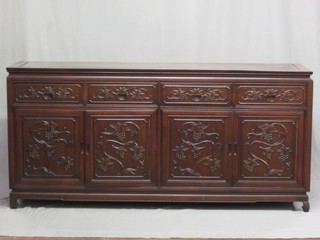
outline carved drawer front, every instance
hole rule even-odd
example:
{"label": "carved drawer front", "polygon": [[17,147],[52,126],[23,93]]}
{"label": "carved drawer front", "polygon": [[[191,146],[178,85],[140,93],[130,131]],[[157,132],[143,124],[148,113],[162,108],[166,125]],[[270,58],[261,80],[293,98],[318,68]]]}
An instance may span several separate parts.
{"label": "carved drawer front", "polygon": [[82,88],[81,84],[39,84],[35,83],[33,84],[15,84],[14,89],[15,98],[15,102],[22,103],[80,103],[82,94]]}
{"label": "carved drawer front", "polygon": [[237,104],[273,104],[296,105],[304,105],[306,101],[306,91],[305,86],[272,86],[250,85],[241,85],[237,87]]}
{"label": "carved drawer front", "polygon": [[119,103],[123,102],[128,103],[155,103],[157,99],[157,92],[156,83],[150,84],[137,83],[123,84],[114,84],[110,83],[106,84],[89,84],[89,103]]}
{"label": "carved drawer front", "polygon": [[225,105],[229,105],[231,102],[231,85],[210,85],[212,84],[206,85],[199,84],[185,85],[181,84],[177,85],[171,84],[162,84],[162,102],[166,104],[202,104]]}

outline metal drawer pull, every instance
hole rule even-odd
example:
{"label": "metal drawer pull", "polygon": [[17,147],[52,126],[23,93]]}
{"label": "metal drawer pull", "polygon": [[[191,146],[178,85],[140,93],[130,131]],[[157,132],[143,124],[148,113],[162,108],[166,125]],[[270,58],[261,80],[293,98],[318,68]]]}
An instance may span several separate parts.
{"label": "metal drawer pull", "polygon": [[127,100],[128,94],[126,93],[118,93],[117,96],[118,100],[125,101],[123,100]]}
{"label": "metal drawer pull", "polygon": [[277,96],[276,94],[272,93],[266,95],[266,100],[272,102],[276,100]]}
{"label": "metal drawer pull", "polygon": [[200,94],[192,94],[191,97],[193,101],[200,101],[202,99],[202,95]]}

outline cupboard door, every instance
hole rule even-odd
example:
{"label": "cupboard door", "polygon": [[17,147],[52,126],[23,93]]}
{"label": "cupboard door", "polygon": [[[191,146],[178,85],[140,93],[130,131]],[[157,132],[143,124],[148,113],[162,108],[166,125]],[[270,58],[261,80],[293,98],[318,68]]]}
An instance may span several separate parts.
{"label": "cupboard door", "polygon": [[283,111],[280,112],[275,111],[271,112],[249,112],[243,113],[239,112],[236,114],[235,137],[238,146],[234,158],[236,162],[235,167],[235,183],[239,186],[251,186],[255,187],[270,186],[301,186],[302,182],[303,156],[303,139],[304,113],[292,111],[287,112]]}
{"label": "cupboard door", "polygon": [[15,183],[17,184],[48,187],[49,186],[66,187],[69,185],[78,185],[83,183],[84,176],[83,171],[83,157],[80,153],[80,141],[83,137],[83,114],[78,111],[66,111],[51,109],[26,110],[18,109],[15,112],[16,117],[15,142],[10,143],[16,146],[15,150],[11,159],[11,167],[14,168],[16,178]]}
{"label": "cupboard door", "polygon": [[88,111],[86,115],[87,125],[87,139],[90,146],[89,148],[87,162],[87,185],[95,186],[126,187],[137,187],[156,185],[156,160],[157,156],[156,145],[157,141],[156,114],[156,110],[127,109],[121,110],[112,109],[114,110],[94,111]]}
{"label": "cupboard door", "polygon": [[207,110],[197,111],[181,111],[177,109],[171,110],[163,110],[162,115],[163,126],[162,151],[163,156],[162,169],[162,184],[169,186],[183,186],[192,188],[195,186],[209,187],[228,186],[231,182],[231,157],[228,153],[228,144],[231,134],[231,120],[232,112],[206,111]]}

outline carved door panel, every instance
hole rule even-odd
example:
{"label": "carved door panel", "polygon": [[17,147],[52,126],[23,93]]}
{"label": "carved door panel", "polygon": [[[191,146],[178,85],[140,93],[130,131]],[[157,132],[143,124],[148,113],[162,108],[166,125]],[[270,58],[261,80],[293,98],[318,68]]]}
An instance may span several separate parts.
{"label": "carved door panel", "polygon": [[124,187],[149,186],[156,184],[156,158],[158,157],[156,149],[157,138],[156,125],[156,110],[124,110],[88,111],[86,116],[87,124],[87,140],[89,140],[89,147],[87,163],[87,185],[96,186]]}
{"label": "carved door panel", "polygon": [[63,186],[83,184],[84,180],[83,167],[83,157],[80,150],[80,142],[83,137],[83,114],[78,111],[65,111],[52,109],[50,110],[16,110],[16,129],[15,131],[17,142],[15,142],[16,148],[13,164],[11,166],[16,172],[17,178],[15,182],[16,183],[50,186],[57,186],[60,188]]}
{"label": "carved door panel", "polygon": [[236,164],[234,164],[235,173],[234,175],[236,184],[246,186],[301,186],[302,182],[303,156],[303,112],[277,112],[254,112],[244,113],[238,112],[237,114],[234,132],[237,146],[234,158]]}
{"label": "carved door panel", "polygon": [[181,111],[177,110],[163,110],[162,117],[164,129],[163,130],[162,147],[163,160],[162,167],[163,173],[162,180],[162,184],[168,186],[180,186],[191,187],[195,190],[194,186],[210,187],[227,186],[231,183],[232,166],[230,165],[232,156],[228,152],[228,142],[231,138],[231,128],[232,112],[225,111],[221,112],[217,111]]}

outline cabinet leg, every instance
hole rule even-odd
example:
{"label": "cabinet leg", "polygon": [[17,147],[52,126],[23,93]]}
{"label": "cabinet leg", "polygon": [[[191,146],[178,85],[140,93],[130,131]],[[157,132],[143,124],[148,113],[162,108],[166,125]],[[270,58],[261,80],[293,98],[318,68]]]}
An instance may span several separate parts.
{"label": "cabinet leg", "polygon": [[310,205],[308,201],[303,201],[303,205],[302,208],[304,212],[308,212],[310,208]]}
{"label": "cabinet leg", "polygon": [[13,209],[19,208],[18,207],[18,200],[16,196],[12,194],[10,196],[10,201],[9,199],[10,204],[10,208]]}

